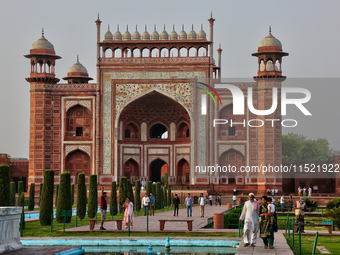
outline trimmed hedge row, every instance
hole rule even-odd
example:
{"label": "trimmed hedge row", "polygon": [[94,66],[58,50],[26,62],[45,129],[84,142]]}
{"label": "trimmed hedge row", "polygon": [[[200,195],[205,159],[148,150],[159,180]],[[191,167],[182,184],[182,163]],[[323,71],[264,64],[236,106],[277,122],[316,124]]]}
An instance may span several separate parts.
{"label": "trimmed hedge row", "polygon": [[118,212],[117,207],[117,196],[116,183],[114,180],[111,185],[111,189],[110,204],[110,212],[112,216],[113,216],[117,215]]}
{"label": "trimmed hedge row", "polygon": [[85,179],[85,175],[84,173],[80,173],[78,174],[77,189],[77,194],[76,199],[78,216],[80,220],[84,219],[86,213],[87,195]]}
{"label": "trimmed hedge row", "polygon": [[45,170],[44,173],[43,188],[42,195],[40,201],[40,212],[39,217],[40,223],[42,226],[51,225],[51,216],[53,212],[53,203],[54,183],[54,170]]}
{"label": "trimmed hedge row", "polygon": [[33,211],[34,210],[35,202],[35,184],[33,183],[31,183],[30,187],[29,198],[28,209],[29,211]]}
{"label": "trimmed hedge row", "polygon": [[[60,175],[60,183],[58,195],[58,201],[56,211],[56,218],[58,223],[63,223],[64,221],[64,216],[61,216],[61,211],[67,210],[72,210],[71,201],[71,197],[70,192],[71,194],[70,188],[71,190],[71,177],[70,172],[65,172]],[[67,216],[65,222],[70,224],[71,220],[71,216]]]}
{"label": "trimmed hedge row", "polygon": [[97,212],[98,206],[98,199],[97,180],[97,175],[90,175],[89,182],[89,190],[88,209],[88,217],[91,219],[95,218]]}

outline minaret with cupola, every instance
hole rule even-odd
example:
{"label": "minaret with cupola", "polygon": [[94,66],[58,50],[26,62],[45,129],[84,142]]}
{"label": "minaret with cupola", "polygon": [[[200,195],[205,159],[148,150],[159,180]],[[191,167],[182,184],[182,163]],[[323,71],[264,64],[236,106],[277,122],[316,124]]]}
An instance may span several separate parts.
{"label": "minaret with cupola", "polygon": [[56,54],[54,47],[44,36],[44,31],[42,31],[42,36],[32,46],[28,55],[24,56],[30,60],[31,69],[30,73],[30,77],[25,79],[30,83],[30,136],[29,159],[29,183],[40,183],[43,181],[44,169],[52,169],[52,165],[51,163],[53,142],[51,138],[53,137],[53,130],[52,111],[56,110],[53,106],[52,97],[49,93],[51,90],[59,80],[55,75],[55,60],[62,58]]}
{"label": "minaret with cupola", "polygon": [[[290,55],[287,53],[282,51],[282,45],[280,41],[272,35],[270,26],[269,30],[269,34],[259,43],[257,52],[251,55],[258,58],[258,69],[257,76],[254,76],[254,79],[257,83],[257,87],[253,89],[253,95],[248,95],[254,98],[257,97],[257,100],[253,100],[253,105],[256,110],[270,110],[274,103],[274,97],[277,97],[277,105],[276,109],[272,114],[266,115],[258,115],[250,114],[250,118],[255,118],[264,123],[262,127],[255,128],[251,126],[250,131],[252,133],[257,133],[257,144],[251,145],[256,147],[257,166],[280,166],[282,163],[282,147],[281,104],[281,92],[282,82],[287,78],[282,75],[282,70],[281,66],[283,57]],[[282,188],[282,173],[267,173],[265,174],[261,174],[258,178],[258,186],[259,192],[264,192],[268,188],[273,189],[273,188],[281,190]],[[275,87],[277,90],[277,95],[274,94]]]}

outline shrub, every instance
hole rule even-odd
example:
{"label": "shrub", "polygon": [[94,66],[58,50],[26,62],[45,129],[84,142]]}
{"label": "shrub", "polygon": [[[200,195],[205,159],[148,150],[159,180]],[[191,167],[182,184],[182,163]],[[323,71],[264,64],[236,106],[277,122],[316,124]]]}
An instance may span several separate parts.
{"label": "shrub", "polygon": [[331,201],[330,200],[327,204],[327,207],[333,209],[331,208],[339,207],[340,205],[340,198],[338,197],[333,198]]}
{"label": "shrub", "polygon": [[110,212],[112,216],[113,216],[117,215],[118,212],[117,207],[117,196],[116,183],[114,180],[111,185],[111,189],[110,204]]}
{"label": "shrub", "polygon": [[91,219],[93,219],[96,215],[98,208],[98,199],[97,180],[97,175],[90,175],[89,191],[88,206],[88,217]]}
{"label": "shrub", "polygon": [[[327,212],[322,216],[325,216],[333,220],[337,220],[336,221],[340,220],[340,206],[336,207],[332,208],[334,209],[327,209]],[[340,227],[339,225],[337,227],[340,231]],[[337,225],[338,223],[339,222],[335,222],[335,225]]]}
{"label": "shrub", "polygon": [[[156,197],[155,198],[156,201],[158,199],[156,198],[157,188],[156,187],[157,185],[153,183],[152,186],[152,192],[151,190],[152,194]],[[155,201],[155,210],[156,208],[156,203],[158,202]]]}
{"label": "shrub", "polygon": [[169,206],[170,206],[168,203],[167,190],[166,186],[164,189],[164,207]]}
{"label": "shrub", "polygon": [[76,199],[78,216],[80,220],[84,219],[86,212],[87,196],[85,180],[85,175],[84,173],[80,173],[78,174],[77,189],[77,194]]}
{"label": "shrub", "polygon": [[235,213],[228,213],[224,215],[224,228],[227,229],[238,229],[239,218],[239,214]]}
{"label": "shrub", "polygon": [[146,192],[147,196],[150,196],[150,194],[152,191],[152,181],[148,181],[146,185]]}
{"label": "shrub", "polygon": [[127,185],[127,177],[122,176],[120,179],[119,186],[119,212],[122,213],[124,212],[124,208],[123,206],[127,197],[126,187]]}
{"label": "shrub", "polygon": [[230,211],[230,213],[232,213],[236,214],[241,215],[243,208],[236,208]]}
{"label": "shrub", "polygon": [[161,183],[159,182],[157,182],[156,187],[155,205],[155,209],[161,209],[161,201],[162,197],[161,192],[162,192],[161,187]]}
{"label": "shrub", "polygon": [[43,189],[40,201],[40,212],[39,217],[40,223],[42,226],[51,225],[51,216],[53,212],[53,203],[54,183],[54,170],[45,170],[44,175],[43,185]]}
{"label": "shrub", "polygon": [[311,210],[312,212],[316,210],[315,207],[318,207],[318,202],[316,201],[310,200],[309,198],[305,198],[304,201],[306,204],[306,208],[311,208]]}
{"label": "shrub", "polygon": [[5,165],[0,165],[0,206],[9,206],[10,204],[10,171],[9,166]]}
{"label": "shrub", "polygon": [[55,200],[55,207],[57,207],[58,202],[59,188],[60,184],[58,184],[56,185]]}
{"label": "shrub", "polygon": [[43,188],[43,183],[40,183],[39,188],[39,208],[40,206],[40,202],[42,194]]}
{"label": "shrub", "polygon": [[130,201],[134,204],[134,196],[132,187],[130,179],[127,179],[126,186],[126,193],[128,198],[129,196]]}
{"label": "shrub", "polygon": [[16,196],[15,198],[16,192],[16,187],[15,182],[10,182],[10,206],[15,206],[16,200]]}
{"label": "shrub", "polygon": [[74,204],[74,195],[75,185],[73,184],[71,184],[71,208]]}
{"label": "shrub", "polygon": [[19,181],[18,184],[18,200],[22,192],[24,192],[24,186],[23,181]]}
{"label": "shrub", "polygon": [[[22,207],[22,214],[24,214],[25,198],[24,192],[22,192],[18,199],[18,206]],[[24,217],[20,217],[22,218],[21,219],[23,218],[23,229],[25,229],[25,221]],[[20,225],[21,227],[21,224]]]}
{"label": "shrub", "polygon": [[33,183],[31,183],[30,187],[29,200],[28,205],[28,209],[29,211],[33,211],[34,210],[35,200],[35,184]]}
{"label": "shrub", "polygon": [[140,180],[136,180],[135,185],[135,207],[137,211],[141,209],[141,199],[140,194],[141,184]]}
{"label": "shrub", "polygon": [[[172,203],[172,199],[171,190],[171,185],[168,185],[168,196],[167,200],[169,207]],[[179,201],[182,203],[183,205],[183,201]]]}
{"label": "shrub", "polygon": [[[60,175],[60,182],[58,196],[58,201],[56,211],[56,218],[58,223],[63,223],[64,221],[64,216],[60,215],[62,211],[66,210],[67,211],[72,210],[71,201],[70,188],[71,190],[71,179],[70,172],[65,172]],[[70,224],[71,220],[71,216],[67,216],[65,222]]]}

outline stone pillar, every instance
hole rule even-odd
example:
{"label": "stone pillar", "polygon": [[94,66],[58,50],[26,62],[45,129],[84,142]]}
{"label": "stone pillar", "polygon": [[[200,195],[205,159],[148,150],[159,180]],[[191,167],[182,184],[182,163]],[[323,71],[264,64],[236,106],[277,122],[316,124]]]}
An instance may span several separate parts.
{"label": "stone pillar", "polygon": [[20,234],[19,229],[22,211],[22,207],[0,207],[0,254],[14,250],[21,249],[23,246],[20,240]]}

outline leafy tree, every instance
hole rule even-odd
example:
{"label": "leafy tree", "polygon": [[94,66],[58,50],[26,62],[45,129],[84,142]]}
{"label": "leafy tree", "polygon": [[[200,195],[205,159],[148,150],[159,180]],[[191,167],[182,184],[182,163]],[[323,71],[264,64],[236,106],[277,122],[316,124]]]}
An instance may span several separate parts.
{"label": "leafy tree", "polygon": [[336,207],[340,207],[340,198],[338,197],[336,197],[334,198],[327,203],[327,208],[330,208],[331,209]]}
{"label": "leafy tree", "polygon": [[[340,206],[336,207],[332,208],[334,209],[327,209],[327,212],[323,215],[331,219],[332,220],[339,221],[340,219]],[[340,228],[338,225],[338,229],[340,230]]]}
{"label": "leafy tree", "polygon": [[45,170],[44,175],[43,185],[43,189],[40,201],[40,212],[39,217],[40,223],[42,226],[51,225],[51,216],[53,212],[53,203],[54,183],[54,170]]}
{"label": "leafy tree", "polygon": [[60,184],[56,184],[56,190],[55,195],[56,193],[55,198],[55,207],[57,207],[58,202],[59,188]]}
{"label": "leafy tree", "polygon": [[85,175],[84,173],[80,173],[78,174],[77,189],[77,197],[76,195],[77,202],[76,200],[77,206],[77,210],[78,216],[80,220],[84,219],[86,213],[87,195],[85,179]]}
{"label": "leafy tree", "polygon": [[10,182],[10,206],[15,206],[16,200],[16,196],[15,198],[16,192],[16,187],[15,182]]}
{"label": "leafy tree", "polygon": [[136,210],[140,210],[141,208],[141,198],[140,196],[141,184],[140,180],[136,180],[135,185],[135,206]]}
{"label": "leafy tree", "polygon": [[5,165],[0,165],[0,206],[9,206],[10,204],[10,171],[9,166]]}
{"label": "leafy tree", "polygon": [[74,204],[74,195],[75,185],[73,184],[71,184],[71,208]]}
{"label": "leafy tree", "polygon": [[96,215],[98,208],[98,199],[97,180],[97,175],[90,175],[89,195],[88,210],[88,217],[91,219],[93,219]]}
{"label": "leafy tree", "polygon": [[162,196],[161,183],[159,182],[157,182],[156,187],[156,195],[155,199],[156,197],[155,204],[155,209],[161,209]]}
{"label": "leafy tree", "polygon": [[[172,203],[171,186],[172,185],[168,185],[168,205],[170,206]],[[183,203],[183,201],[180,202]]]}
{"label": "leafy tree", "polygon": [[152,181],[147,181],[146,188],[146,192],[147,196],[150,196],[150,194],[152,191]]}
{"label": "leafy tree", "polygon": [[124,212],[124,208],[123,206],[127,197],[126,187],[127,185],[127,177],[123,176],[120,178],[119,187],[119,212],[122,213]]}
{"label": "leafy tree", "polygon": [[118,212],[117,207],[117,196],[116,183],[114,180],[111,185],[111,189],[110,204],[110,212],[112,216],[113,216],[117,215]]}
{"label": "leafy tree", "polygon": [[[21,193],[25,192],[24,191],[24,186],[23,181],[19,181],[18,184],[18,202],[19,200]],[[16,203],[18,204],[20,203]]]}
{"label": "leafy tree", "polygon": [[42,195],[43,187],[43,183],[40,183],[39,188],[39,208],[40,206],[40,202]]}
{"label": "leafy tree", "polygon": [[[22,192],[18,199],[18,206],[21,207],[22,207],[22,214],[24,214],[25,198],[24,192]],[[21,219],[23,218],[23,229],[25,229],[25,221],[24,217],[20,217],[22,218]],[[21,227],[21,224],[20,225]]]}
{"label": "leafy tree", "polygon": [[34,210],[35,202],[35,184],[33,183],[31,183],[30,188],[29,198],[28,209],[29,211],[33,211]]}
{"label": "leafy tree", "polygon": [[[56,211],[56,218],[58,223],[63,223],[64,221],[64,216],[61,216],[61,211],[67,210],[66,211],[72,210],[71,201],[71,194],[70,196],[71,190],[71,179],[70,172],[65,172],[60,175],[60,183],[58,195],[58,201]],[[70,223],[71,221],[71,216],[67,216],[66,219],[66,223]]]}
{"label": "leafy tree", "polygon": [[131,202],[134,204],[134,196],[132,187],[130,179],[127,179],[126,188],[127,197],[129,197]]}

